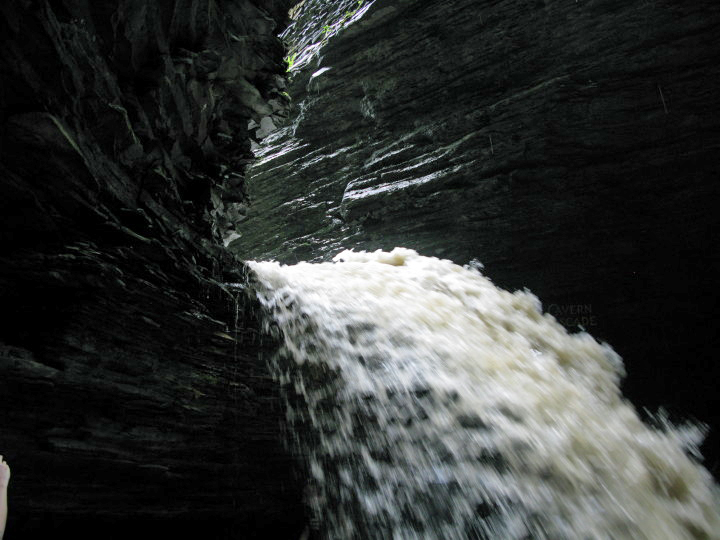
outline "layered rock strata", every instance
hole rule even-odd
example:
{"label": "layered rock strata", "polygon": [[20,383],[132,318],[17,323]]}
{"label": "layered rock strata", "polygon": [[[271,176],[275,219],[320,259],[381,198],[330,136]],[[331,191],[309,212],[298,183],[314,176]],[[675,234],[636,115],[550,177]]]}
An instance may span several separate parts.
{"label": "layered rock strata", "polygon": [[195,0],[158,3],[140,2],[27,1],[0,5],[0,108],[3,126],[0,135],[0,307],[0,451],[13,466],[9,538],[41,538],[64,531],[74,538],[127,538],[133,535],[227,538],[299,534],[302,529],[301,497],[293,475],[291,459],[282,448],[279,402],[262,357],[273,344],[259,337],[254,304],[237,300],[239,292],[221,283],[245,281],[243,265],[223,251],[220,239],[229,221],[237,222],[245,211],[244,171],[251,158],[256,125],[279,120],[285,113],[283,46],[276,34],[283,29],[291,2],[278,0],[222,2]]}

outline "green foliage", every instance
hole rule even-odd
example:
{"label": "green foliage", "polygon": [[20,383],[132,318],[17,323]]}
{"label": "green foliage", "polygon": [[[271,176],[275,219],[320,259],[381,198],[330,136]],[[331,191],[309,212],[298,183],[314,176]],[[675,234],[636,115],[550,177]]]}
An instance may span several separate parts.
{"label": "green foliage", "polygon": [[295,52],[290,55],[289,55],[284,59],[287,65],[287,71],[291,70],[294,64],[297,57],[298,52]]}
{"label": "green foliage", "polygon": [[[349,10],[345,12],[341,20],[332,25],[324,25],[321,30],[321,35],[320,44],[325,44],[330,37],[338,32],[352,17],[356,15],[365,2],[364,0],[357,0],[357,5],[353,10]],[[295,63],[298,53],[294,52],[293,54],[289,54],[285,59],[287,66],[287,71],[291,71]]]}
{"label": "green foliage", "polygon": [[345,12],[345,13],[341,22],[341,25],[344,25],[347,21],[348,20],[354,16],[362,6],[364,2],[364,0],[358,0],[357,5],[357,6],[354,10]]}
{"label": "green foliage", "polygon": [[344,27],[348,20],[349,20],[357,13],[364,3],[364,0],[358,0],[357,5],[354,10],[349,10],[345,12],[341,20],[333,25],[324,25],[322,28],[322,43],[326,42],[329,37],[334,34],[337,33],[338,29]]}

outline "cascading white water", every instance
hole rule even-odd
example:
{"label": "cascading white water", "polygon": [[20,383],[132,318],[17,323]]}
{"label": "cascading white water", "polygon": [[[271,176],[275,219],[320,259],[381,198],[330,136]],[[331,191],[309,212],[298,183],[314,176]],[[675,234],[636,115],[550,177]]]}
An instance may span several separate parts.
{"label": "cascading white water", "polygon": [[299,451],[307,457],[311,480],[309,495],[325,536],[336,540],[353,538],[648,539],[720,538],[720,514],[716,487],[709,473],[686,454],[696,453],[701,431],[693,427],[654,429],[645,425],[619,392],[623,363],[610,347],[583,333],[569,334],[551,315],[542,313],[538,299],[528,292],[507,292],[496,287],[476,269],[397,248],[391,252],[340,252],[334,263],[282,265],[272,262],[250,262],[257,277],[256,293],[282,334],[284,349],[271,365],[278,380],[288,388],[288,416]]}

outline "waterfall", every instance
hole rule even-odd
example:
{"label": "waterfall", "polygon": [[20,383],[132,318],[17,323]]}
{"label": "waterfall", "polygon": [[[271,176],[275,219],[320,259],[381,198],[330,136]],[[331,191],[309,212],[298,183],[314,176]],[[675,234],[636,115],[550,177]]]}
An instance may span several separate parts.
{"label": "waterfall", "polygon": [[397,248],[390,252],[341,252],[331,263],[283,265],[273,262],[251,262],[256,294],[268,313],[267,327],[282,336],[283,350],[271,361],[273,373],[285,390],[292,441],[308,466],[308,498],[321,524],[322,536],[336,540],[357,538],[646,539],[720,538],[717,488],[710,475],[698,462],[702,429],[692,426],[646,425],[618,390],[624,367],[615,351],[584,332],[570,334],[549,314],[543,314],[539,300],[529,292],[508,292],[497,287],[478,270]]}

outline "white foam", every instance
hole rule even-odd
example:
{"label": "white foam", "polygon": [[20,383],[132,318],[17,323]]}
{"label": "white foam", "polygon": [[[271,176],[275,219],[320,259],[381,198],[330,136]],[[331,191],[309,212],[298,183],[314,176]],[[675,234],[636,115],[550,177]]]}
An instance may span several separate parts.
{"label": "white foam", "polygon": [[[686,456],[687,451],[697,451],[699,430],[668,428],[660,432],[645,425],[619,392],[623,364],[613,350],[585,333],[569,334],[551,315],[542,313],[538,299],[525,291],[512,293],[497,288],[474,267],[461,267],[445,260],[421,256],[412,250],[397,248],[390,252],[342,252],[330,263],[283,266],[273,262],[250,262],[258,277],[257,294],[282,332],[286,355],[273,366],[279,381],[293,385],[303,404],[289,404],[288,417],[297,426],[299,450],[307,456],[313,476],[314,502],[328,537],[437,538],[580,538],[651,539],[720,538],[717,491],[709,473]],[[313,438],[301,430],[315,430]]]}

